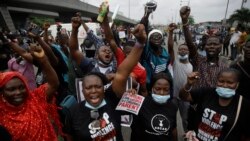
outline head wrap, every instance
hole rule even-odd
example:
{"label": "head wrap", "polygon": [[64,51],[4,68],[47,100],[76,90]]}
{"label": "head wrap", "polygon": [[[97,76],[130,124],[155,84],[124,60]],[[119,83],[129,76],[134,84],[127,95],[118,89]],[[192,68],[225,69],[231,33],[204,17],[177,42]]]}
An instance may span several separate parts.
{"label": "head wrap", "polygon": [[[0,73],[0,88],[4,87],[5,84],[13,78],[16,77],[23,81],[23,84],[24,82],[26,86],[28,86],[26,84],[25,76],[24,78],[19,72],[13,72],[12,71],[8,72]],[[28,87],[25,88],[28,89],[26,88]]]}
{"label": "head wrap", "polygon": [[58,132],[61,132],[61,127],[57,113],[57,108],[55,104],[47,103],[46,97],[46,93],[47,85],[45,84],[31,92],[27,86],[27,82],[23,76],[18,72],[5,72],[0,74],[0,90],[12,79],[16,77],[23,81],[25,84],[28,96],[24,103],[18,106],[14,106],[9,104],[8,102],[4,101],[0,92],[0,125],[4,126],[11,134],[13,140],[26,141],[42,140],[46,140],[57,141],[57,135],[51,123],[52,120],[58,128]]}
{"label": "head wrap", "polygon": [[151,36],[151,35],[155,33],[157,33],[161,34],[162,38],[163,37],[163,33],[159,30],[157,29],[153,29],[153,30],[149,32],[148,37],[149,40]]}

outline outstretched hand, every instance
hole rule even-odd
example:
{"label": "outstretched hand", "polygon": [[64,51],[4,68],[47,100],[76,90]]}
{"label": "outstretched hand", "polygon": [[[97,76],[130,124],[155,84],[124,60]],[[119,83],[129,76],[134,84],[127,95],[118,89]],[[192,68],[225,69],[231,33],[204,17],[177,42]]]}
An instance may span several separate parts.
{"label": "outstretched hand", "polygon": [[175,23],[171,23],[169,26],[169,32],[173,32],[176,28],[177,30],[177,25]]}
{"label": "outstretched hand", "polygon": [[139,43],[144,44],[146,43],[147,37],[147,36],[144,25],[142,24],[138,24],[132,32],[133,34],[136,38]]}
{"label": "outstretched hand", "polygon": [[191,11],[190,7],[186,6],[183,6],[180,10],[180,15],[182,19],[182,21],[186,23],[188,21],[188,17],[189,17]]}

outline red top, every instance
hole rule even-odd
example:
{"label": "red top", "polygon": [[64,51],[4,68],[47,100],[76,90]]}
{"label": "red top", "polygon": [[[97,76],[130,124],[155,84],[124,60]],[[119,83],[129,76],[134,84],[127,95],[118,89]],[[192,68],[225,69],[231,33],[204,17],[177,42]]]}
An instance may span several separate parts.
{"label": "red top", "polygon": [[[139,83],[141,84],[139,85],[142,85],[146,83],[146,71],[144,67],[138,62],[138,63],[133,69],[130,75],[131,76]],[[125,58],[126,57],[121,48],[117,48],[115,56],[117,61],[117,68],[120,65]]]}
{"label": "red top", "polygon": [[51,123],[52,120],[57,126],[59,123],[58,116],[56,112],[56,106],[47,102],[46,98],[47,94],[46,95],[47,84],[42,85],[31,92],[27,88],[27,84],[21,75],[16,72],[9,72],[5,73],[0,73],[0,88],[4,86],[11,78],[16,77],[20,78],[26,85],[27,93],[28,91],[28,96],[26,100],[22,105],[18,106],[12,106],[6,101],[2,98],[0,98],[0,125],[4,126],[10,133],[12,137],[12,140],[25,141],[57,141],[57,135]]}

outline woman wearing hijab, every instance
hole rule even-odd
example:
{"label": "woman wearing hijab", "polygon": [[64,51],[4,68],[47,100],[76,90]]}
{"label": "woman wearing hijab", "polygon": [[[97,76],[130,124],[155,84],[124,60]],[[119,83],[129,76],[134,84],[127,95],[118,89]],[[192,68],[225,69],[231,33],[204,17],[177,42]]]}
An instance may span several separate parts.
{"label": "woman wearing hijab", "polygon": [[[59,84],[57,76],[54,70],[51,66],[44,52],[40,47],[36,46],[31,46],[32,55],[40,64],[42,66],[43,70],[46,75],[47,83],[37,88],[32,91],[28,88],[27,81],[20,73],[16,72],[8,72],[0,73],[0,125],[5,127],[11,135],[13,141],[58,141],[57,132],[60,132],[60,125],[59,120],[57,116],[57,111],[56,107],[53,103],[53,96],[55,93]],[[51,123],[58,126],[56,131]]]}

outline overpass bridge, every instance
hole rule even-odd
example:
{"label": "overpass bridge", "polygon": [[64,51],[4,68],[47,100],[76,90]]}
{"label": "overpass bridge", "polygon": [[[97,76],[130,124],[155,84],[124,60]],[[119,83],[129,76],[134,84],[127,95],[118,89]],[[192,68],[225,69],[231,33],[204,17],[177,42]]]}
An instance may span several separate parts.
{"label": "overpass bridge", "polygon": [[[0,18],[4,19],[0,21],[1,25],[5,24],[11,31],[15,31],[15,27],[19,27],[20,25],[26,21],[26,18],[32,15],[41,15],[57,19],[59,21],[67,23],[70,22],[71,17],[78,11],[82,13],[82,16],[91,18],[92,19],[96,19],[98,12],[99,7],[94,6],[87,3],[82,2],[78,0],[1,0],[0,5],[0,11],[1,13]],[[137,23],[137,21],[128,18],[124,16],[118,14],[116,18],[117,19],[125,23],[126,24],[132,24],[132,25]],[[110,12],[109,12],[109,18],[114,13]],[[1,21],[6,21],[2,24]]]}

